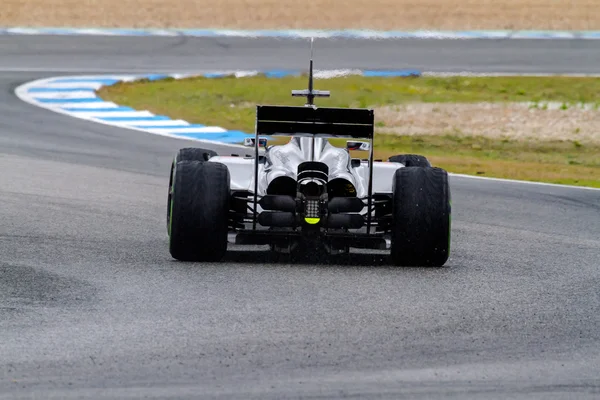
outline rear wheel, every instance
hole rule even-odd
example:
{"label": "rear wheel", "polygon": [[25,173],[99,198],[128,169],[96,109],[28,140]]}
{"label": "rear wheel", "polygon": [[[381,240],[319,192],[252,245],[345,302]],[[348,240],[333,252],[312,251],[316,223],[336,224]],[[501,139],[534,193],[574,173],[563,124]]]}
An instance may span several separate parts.
{"label": "rear wheel", "polygon": [[207,161],[211,158],[218,155],[215,151],[207,149],[199,148],[181,148],[175,158],[175,162],[182,161]]}
{"label": "rear wheel", "polygon": [[173,186],[173,177],[175,165],[180,161],[195,161],[202,162],[207,161],[211,158],[218,155],[215,151],[207,149],[199,148],[183,148],[178,151],[171,165],[170,177],[169,184],[169,189],[167,203],[167,230],[169,229],[170,221],[170,210],[169,212],[171,201],[171,190]]}
{"label": "rear wheel", "polygon": [[223,257],[227,249],[228,219],[230,204],[230,176],[227,167],[221,163],[192,161],[179,161],[174,165],[169,210],[169,249],[172,256],[176,259],[183,261],[217,261]]}
{"label": "rear wheel", "polygon": [[393,219],[391,233],[391,257],[394,264],[404,266],[443,266],[449,257],[450,245],[451,217],[451,198],[447,172],[441,168],[431,167],[404,167],[395,171],[393,186]]}
{"label": "rear wheel", "polygon": [[425,156],[413,154],[403,154],[401,155],[396,155],[389,158],[388,161],[393,162],[403,163],[406,167],[431,167],[429,160]]}

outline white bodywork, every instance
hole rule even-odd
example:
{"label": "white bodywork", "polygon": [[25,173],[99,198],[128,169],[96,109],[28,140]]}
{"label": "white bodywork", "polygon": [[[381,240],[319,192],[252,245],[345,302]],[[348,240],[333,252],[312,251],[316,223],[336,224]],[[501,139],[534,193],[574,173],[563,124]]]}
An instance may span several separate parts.
{"label": "white bodywork", "polygon": [[[266,161],[258,165],[258,196],[264,196],[269,183],[274,179],[281,176],[288,176],[296,180],[297,165],[305,161],[321,161],[329,166],[329,181],[337,178],[343,178],[351,182],[356,189],[358,198],[365,198],[368,194],[369,171],[368,162],[362,161],[359,167],[351,167],[351,157],[347,149],[332,146],[326,139],[316,138],[294,137],[285,145],[270,146],[264,153]],[[255,162],[254,158],[248,158],[228,156],[216,156],[209,159],[210,162],[219,162],[224,164],[228,167],[231,178],[231,191],[242,190],[254,193],[255,181],[254,183]],[[400,163],[388,162],[373,162],[373,182],[372,193],[392,193],[392,184],[395,171],[405,165]]]}

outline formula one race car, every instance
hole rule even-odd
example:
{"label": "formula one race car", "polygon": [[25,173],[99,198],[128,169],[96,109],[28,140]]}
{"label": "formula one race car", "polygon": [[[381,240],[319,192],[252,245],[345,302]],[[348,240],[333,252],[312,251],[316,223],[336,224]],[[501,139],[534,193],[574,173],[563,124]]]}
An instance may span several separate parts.
{"label": "formula one race car", "polygon": [[[197,148],[180,149],[172,164],[169,187],[167,220],[170,252],[175,259],[186,261],[218,261],[226,254],[228,242],[247,245],[270,245],[271,250],[280,253],[302,253],[318,249],[329,254],[347,253],[353,248],[390,250],[392,263],[405,266],[443,266],[449,257],[451,221],[451,201],[447,171],[430,165],[426,157],[410,154],[393,156],[386,162],[373,160],[374,112],[369,109],[343,108],[322,108],[314,105],[314,97],[328,97],[330,92],[313,90],[313,62],[311,56],[308,90],[292,91],[292,95],[307,97],[306,106],[284,106],[258,105],[256,111],[256,134],[246,140],[246,144],[254,147],[254,157],[219,156],[212,150]],[[285,144],[268,146],[266,136],[287,136],[292,138]],[[349,138],[345,148],[335,147],[327,138]],[[369,151],[368,159],[352,158],[350,151]]]}

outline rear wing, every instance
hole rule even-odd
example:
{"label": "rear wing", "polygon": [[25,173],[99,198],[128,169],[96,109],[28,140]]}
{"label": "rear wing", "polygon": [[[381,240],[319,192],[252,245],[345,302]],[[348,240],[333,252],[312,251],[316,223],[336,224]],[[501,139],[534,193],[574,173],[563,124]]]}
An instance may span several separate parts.
{"label": "rear wing", "polygon": [[282,106],[258,105],[256,113],[256,135],[287,136],[304,136],[325,137],[358,138],[373,139],[374,133],[374,113],[372,109],[349,108],[330,108],[311,106]]}
{"label": "rear wing", "polygon": [[[258,196],[259,147],[261,144],[260,135],[271,136],[304,136],[312,137],[313,149],[316,137],[362,138],[371,140],[368,147],[369,154],[368,167],[369,171],[367,215],[367,235],[371,230],[373,163],[374,111],[370,109],[358,108],[337,108],[317,107],[314,103],[314,97],[330,97],[330,91],[314,90],[314,82],[312,51],[313,41],[311,37],[311,55],[309,65],[308,90],[292,90],[292,97],[307,97],[307,103],[303,106],[258,105],[256,111],[256,123],[254,143],[255,151],[254,174],[254,207],[253,229],[256,229]],[[362,150],[362,143],[352,143],[353,150]]]}

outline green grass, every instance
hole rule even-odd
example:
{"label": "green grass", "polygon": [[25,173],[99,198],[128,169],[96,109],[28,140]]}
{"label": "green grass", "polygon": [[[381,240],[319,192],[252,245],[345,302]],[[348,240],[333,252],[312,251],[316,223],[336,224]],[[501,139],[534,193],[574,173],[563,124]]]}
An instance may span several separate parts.
{"label": "green grass", "polygon": [[[384,159],[393,154],[409,152],[424,154],[435,164],[453,172],[498,177],[600,187],[600,146],[584,144],[574,141],[530,142],[457,136],[449,132],[433,132],[437,134],[412,137],[376,134],[376,156]],[[535,77],[370,78],[351,76],[316,81],[316,89],[332,90],[332,98],[318,99],[318,105],[337,107],[372,107],[413,102],[539,102],[559,102],[567,104],[591,103],[597,104],[597,95],[600,91],[600,78]],[[303,89],[306,85],[306,77],[267,78],[262,76],[244,78],[195,78],[180,80],[169,79],[151,82],[122,83],[101,89],[100,96],[107,100],[179,119],[249,132],[254,130],[255,108],[257,104],[303,105],[303,98],[291,98],[291,89]]]}
{"label": "green grass", "polygon": [[[470,78],[462,77],[440,78],[430,77],[408,78],[366,78],[358,76],[346,77],[316,81],[316,89],[332,90],[332,97],[317,99],[319,105],[337,107],[369,107],[400,104],[410,102],[498,102],[529,101],[536,102],[551,101],[572,104],[597,102],[600,91],[600,78],[540,77],[482,77]],[[303,105],[303,98],[292,98],[289,92],[293,89],[303,89],[306,85],[306,77],[290,77],[274,79],[258,76],[240,79],[232,77],[220,78],[194,78],[182,80],[169,79],[151,82],[131,83],[121,83],[101,90],[102,97],[116,101],[120,104],[134,104],[154,112],[167,112],[173,117],[252,132],[254,128],[255,104]]]}
{"label": "green grass", "polygon": [[413,136],[377,135],[375,147],[382,149],[377,155],[382,158],[399,153],[409,153],[426,154],[433,164],[453,172],[473,175],[548,182],[554,183],[600,187],[600,146],[578,146],[576,142],[564,141],[522,142],[507,140],[495,140],[483,137],[457,136],[450,134],[426,136]]}

